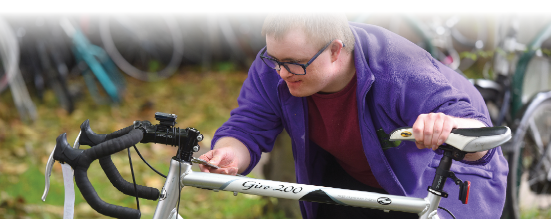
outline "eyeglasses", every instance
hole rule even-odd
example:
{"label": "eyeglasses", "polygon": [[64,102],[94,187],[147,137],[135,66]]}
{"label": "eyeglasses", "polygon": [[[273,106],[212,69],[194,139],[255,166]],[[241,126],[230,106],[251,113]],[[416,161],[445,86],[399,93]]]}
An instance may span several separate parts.
{"label": "eyeglasses", "polygon": [[306,67],[307,67],[334,41],[332,40],[328,43],[316,54],[305,64],[303,64],[292,62],[280,62],[266,54],[266,52],[267,48],[266,48],[262,51],[260,56],[264,63],[269,67],[278,71],[280,71],[282,66],[289,72],[292,74],[297,75],[305,75],[306,73]]}

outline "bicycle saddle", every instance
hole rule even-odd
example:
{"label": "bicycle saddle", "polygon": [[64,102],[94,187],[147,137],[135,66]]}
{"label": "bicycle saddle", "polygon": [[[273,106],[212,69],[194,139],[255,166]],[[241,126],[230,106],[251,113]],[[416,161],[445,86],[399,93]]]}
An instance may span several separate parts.
{"label": "bicycle saddle", "polygon": [[[468,128],[453,129],[445,142],[446,144],[465,152],[476,152],[488,150],[497,147],[511,139],[511,130],[506,126],[500,126],[498,127]],[[411,127],[402,127],[391,132],[389,141],[398,141],[405,140],[416,141]]]}

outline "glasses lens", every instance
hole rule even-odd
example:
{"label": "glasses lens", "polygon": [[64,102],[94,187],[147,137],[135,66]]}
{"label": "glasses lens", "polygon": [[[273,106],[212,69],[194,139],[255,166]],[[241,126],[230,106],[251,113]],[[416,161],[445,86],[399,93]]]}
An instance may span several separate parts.
{"label": "glasses lens", "polygon": [[278,62],[276,62],[273,60],[266,58],[262,58],[262,59],[267,66],[271,68],[276,69],[276,70],[280,68],[279,67],[277,63]]}
{"label": "glasses lens", "polygon": [[286,62],[285,66],[288,71],[290,71],[290,73],[298,75],[302,75],[306,73],[305,72],[303,68],[301,67],[303,66],[287,63]]}

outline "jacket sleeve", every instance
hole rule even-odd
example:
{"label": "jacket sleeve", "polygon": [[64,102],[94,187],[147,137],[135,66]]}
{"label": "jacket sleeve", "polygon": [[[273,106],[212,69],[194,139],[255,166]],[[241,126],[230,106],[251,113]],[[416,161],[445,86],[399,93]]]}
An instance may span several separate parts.
{"label": "jacket sleeve", "polygon": [[[410,42],[387,35],[390,39],[388,44],[379,45],[376,49],[378,56],[370,53],[369,57],[376,57],[369,61],[376,79],[372,89],[374,98],[379,112],[385,112],[392,121],[387,123],[386,132],[390,132],[394,128],[404,126],[412,126],[420,114],[440,112],[454,117],[475,119],[480,121],[490,128],[492,124],[485,103],[480,94],[476,89],[466,78],[432,58],[430,54]],[[494,153],[492,151],[486,156],[471,164],[483,164],[488,162]]]}
{"label": "jacket sleeve", "polygon": [[237,100],[239,105],[236,109],[232,110],[230,117],[216,132],[213,138],[211,148],[215,146],[216,141],[223,137],[227,136],[236,138],[246,145],[250,153],[251,161],[250,166],[241,174],[245,175],[249,173],[259,161],[262,152],[268,152],[272,150],[276,136],[282,131],[281,112],[277,94],[277,86],[279,77],[274,70],[267,68],[258,55],[249,70],[247,79],[244,82]]}
{"label": "jacket sleeve", "polygon": [[[474,86],[467,81],[463,76],[444,66],[432,58],[428,53],[412,43],[386,30],[371,28],[367,40],[362,46],[369,48],[364,53],[368,58],[369,69],[374,75],[375,80],[372,85],[368,101],[376,113],[371,116],[376,116],[386,133],[400,127],[413,125],[419,114],[434,112],[440,112],[456,117],[476,119],[482,122],[488,126],[492,126],[484,101]],[[464,205],[457,199],[459,190],[452,180],[446,181],[446,188],[450,198],[442,199],[440,205],[455,213],[459,213],[465,218],[499,218],[505,202],[508,167],[500,148],[497,147],[488,152],[486,157],[472,163],[466,162],[454,162],[451,169],[463,180],[470,180],[473,184],[470,192],[469,205]],[[427,193],[426,188],[432,182],[441,155],[435,154],[429,150],[418,150],[413,143],[408,141],[397,147],[391,148],[384,151],[386,157],[407,195],[413,197],[425,197]],[[439,211],[440,218],[450,218],[447,213]]]}
{"label": "jacket sleeve", "polygon": [[[426,67],[422,67],[423,71],[412,74],[403,79],[408,81],[401,81],[404,86],[401,91],[396,91],[395,95],[396,105],[401,114],[406,120],[408,125],[412,126],[418,115],[423,113],[438,112],[455,117],[462,118],[475,119],[483,123],[490,128],[492,124],[484,101],[479,93],[473,85],[461,75],[448,68],[433,58],[427,52],[426,57]],[[492,158],[496,149],[494,148],[489,151],[484,157],[476,161],[460,161],[462,162],[474,165],[483,165],[489,162]],[[399,81],[399,77],[395,77],[395,80]]]}

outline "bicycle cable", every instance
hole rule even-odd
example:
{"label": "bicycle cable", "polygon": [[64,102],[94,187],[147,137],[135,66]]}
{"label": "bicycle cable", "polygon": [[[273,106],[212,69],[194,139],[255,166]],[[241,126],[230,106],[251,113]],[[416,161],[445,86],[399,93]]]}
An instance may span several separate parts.
{"label": "bicycle cable", "polygon": [[133,146],[135,150],[144,163],[150,167],[150,169],[151,169],[159,175],[165,178],[166,178],[168,177],[158,171],[149,164],[144,158],[139,151],[135,145]]}
{"label": "bicycle cable", "polygon": [[[179,188],[178,193],[178,198],[177,209],[175,217],[178,218],[179,213],[179,209],[181,192],[181,178],[180,180],[181,174],[181,162],[180,164],[181,157],[180,153],[178,153],[178,160],[179,172],[178,179],[179,177],[178,184]],[[181,152],[180,151],[180,146],[181,146],[180,142],[180,138],[178,138],[178,152]],[[178,126],[177,131],[178,129],[178,133],[180,132],[180,128]],[[174,126],[173,128],[173,132],[175,130]]]}
{"label": "bicycle cable", "polygon": [[134,173],[133,168],[130,152],[129,148],[127,148],[128,156],[131,170],[133,182],[134,186],[136,202],[137,202],[137,210],[140,211],[139,200],[137,190],[136,182]]}
{"label": "bicycle cable", "polygon": [[456,218],[450,211],[443,207],[439,206],[438,208],[442,209],[451,215],[453,219],[457,219]]}

